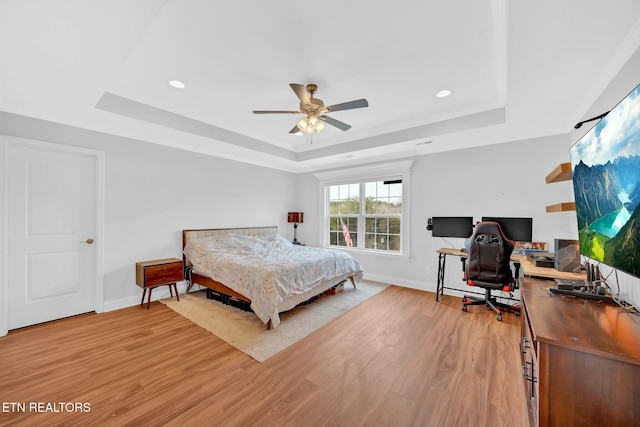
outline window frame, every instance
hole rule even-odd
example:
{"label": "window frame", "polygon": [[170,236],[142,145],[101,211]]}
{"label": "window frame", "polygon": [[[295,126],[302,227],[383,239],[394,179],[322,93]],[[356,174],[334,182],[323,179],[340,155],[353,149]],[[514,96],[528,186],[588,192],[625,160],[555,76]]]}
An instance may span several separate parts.
{"label": "window frame", "polygon": [[[411,168],[414,160],[408,160],[381,164],[357,167],[350,167],[346,169],[321,172],[314,174],[319,181],[320,196],[319,211],[321,220],[319,225],[320,241],[323,247],[378,255],[382,256],[401,257],[406,258],[410,257],[410,186]],[[402,179],[402,200],[401,229],[400,235],[401,243],[399,251],[379,250],[365,248],[365,231],[364,223],[368,217],[364,203],[364,184],[368,182],[385,181],[393,181]],[[329,187],[344,184],[359,184],[360,210],[357,217],[363,220],[358,222],[358,247],[351,247],[330,245],[329,214]]]}

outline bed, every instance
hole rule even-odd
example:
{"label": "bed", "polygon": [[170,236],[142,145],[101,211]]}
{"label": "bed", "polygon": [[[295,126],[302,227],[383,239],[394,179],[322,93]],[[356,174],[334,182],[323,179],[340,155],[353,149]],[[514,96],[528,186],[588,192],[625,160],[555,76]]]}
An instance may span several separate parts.
{"label": "bed", "polygon": [[205,287],[214,292],[247,303],[268,329],[277,327],[280,322],[279,314],[313,298],[332,287],[349,279],[354,287],[362,277],[362,267],[350,254],[339,250],[294,245],[277,233],[277,227],[261,227],[183,230],[183,252],[185,273],[191,287],[195,284]]}

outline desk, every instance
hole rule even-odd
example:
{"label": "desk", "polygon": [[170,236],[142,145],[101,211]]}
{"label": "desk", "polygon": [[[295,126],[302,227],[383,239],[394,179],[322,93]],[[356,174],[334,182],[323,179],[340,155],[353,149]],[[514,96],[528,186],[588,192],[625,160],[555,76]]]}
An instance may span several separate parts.
{"label": "desk", "polygon": [[437,250],[438,256],[438,268],[437,279],[436,300],[438,303],[439,299],[439,295],[443,295],[444,288],[448,289],[462,291],[462,289],[456,288],[446,287],[444,283],[445,277],[445,273],[446,259],[447,255],[452,255],[460,258],[462,261],[466,259],[467,253],[462,251],[458,249],[450,248],[441,248]]}
{"label": "desk", "polygon": [[539,267],[534,266],[525,255],[512,255],[511,260],[515,262],[519,262],[523,271],[523,275],[526,277],[549,279],[585,280],[586,280],[586,272],[577,273],[557,271],[555,268]]}
{"label": "desk", "polygon": [[[525,277],[531,277],[547,279],[587,280],[585,271],[579,274],[571,272],[562,272],[552,268],[534,266],[525,255],[512,254],[511,259],[515,267],[515,272],[516,288],[518,288],[519,274],[521,268]],[[439,295],[443,295],[444,289],[456,290],[461,292],[474,293],[467,289],[455,288],[445,286],[445,276],[446,256],[451,255],[458,257],[463,261],[467,259],[467,253],[458,249],[450,248],[441,248],[437,250],[438,256],[438,269],[437,278],[436,301],[439,301]]]}

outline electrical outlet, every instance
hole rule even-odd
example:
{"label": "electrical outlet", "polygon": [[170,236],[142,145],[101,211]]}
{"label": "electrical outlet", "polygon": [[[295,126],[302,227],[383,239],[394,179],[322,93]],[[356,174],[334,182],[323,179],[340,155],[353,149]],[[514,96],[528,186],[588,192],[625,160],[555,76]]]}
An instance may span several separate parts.
{"label": "electrical outlet", "polygon": [[428,275],[432,274],[431,273],[431,268],[430,266],[426,266],[425,269],[425,273]]}

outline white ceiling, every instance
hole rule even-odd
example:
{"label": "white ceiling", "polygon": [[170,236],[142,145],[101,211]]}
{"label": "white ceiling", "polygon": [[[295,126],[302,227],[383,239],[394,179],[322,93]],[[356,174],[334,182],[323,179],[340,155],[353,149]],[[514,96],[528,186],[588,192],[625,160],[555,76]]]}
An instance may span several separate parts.
{"label": "white ceiling", "polygon": [[[232,1],[196,0],[0,0],[0,110],[155,143],[295,172],[302,172],[352,164],[538,137],[569,132],[626,61],[640,46],[640,2],[636,0],[548,0],[526,1],[488,0],[398,0],[394,1],[328,0],[321,2],[238,0]],[[252,110],[297,110],[300,103],[288,83],[318,84],[317,96],[329,105],[366,97],[370,107],[331,113],[331,117],[354,126],[345,132],[330,126],[311,141],[288,133],[301,115],[253,115]],[[182,80],[187,87],[180,91],[167,85],[170,78]],[[454,95],[440,100],[434,95],[441,89],[451,89]]]}

